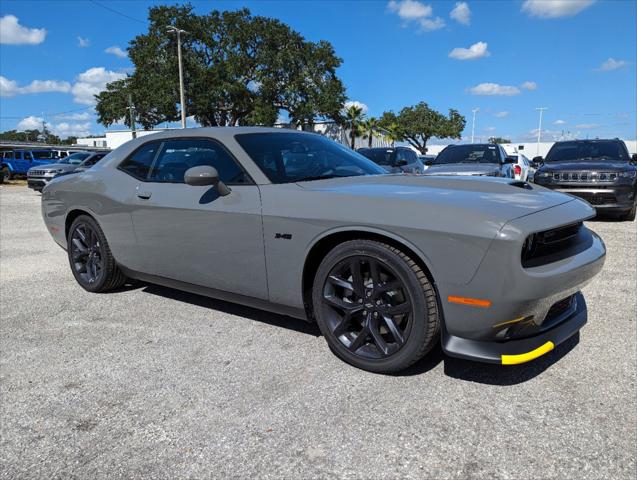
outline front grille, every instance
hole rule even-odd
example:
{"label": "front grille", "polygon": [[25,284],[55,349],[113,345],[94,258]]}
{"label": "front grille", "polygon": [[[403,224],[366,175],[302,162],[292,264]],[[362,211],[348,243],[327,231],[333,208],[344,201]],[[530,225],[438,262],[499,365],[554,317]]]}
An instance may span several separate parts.
{"label": "front grille", "polygon": [[44,170],[31,170],[28,172],[28,176],[44,176],[46,173],[46,171]]}
{"label": "front grille", "polygon": [[601,205],[612,204],[617,203],[616,197],[613,193],[601,192],[569,192],[570,194],[581,198],[586,201],[592,205]]}
{"label": "front grille", "polygon": [[567,171],[563,172],[553,172],[553,180],[561,182],[569,182],[567,183],[576,182],[586,183],[605,182],[614,182],[617,178],[617,172],[602,172],[580,171]]}
{"label": "front grille", "polygon": [[542,324],[542,331],[550,328],[561,322],[570,316],[575,311],[577,307],[575,295],[571,295],[552,305],[547,314]]}
{"label": "front grille", "polygon": [[521,263],[524,268],[536,267],[561,260],[577,254],[591,246],[592,238],[590,231],[584,227],[582,222],[577,223],[535,233],[528,236],[523,245],[521,255]]}

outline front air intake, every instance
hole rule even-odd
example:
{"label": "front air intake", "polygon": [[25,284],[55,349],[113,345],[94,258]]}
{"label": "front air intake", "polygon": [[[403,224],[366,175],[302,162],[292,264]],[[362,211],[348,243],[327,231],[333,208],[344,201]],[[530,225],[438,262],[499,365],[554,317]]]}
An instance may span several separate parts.
{"label": "front air intake", "polygon": [[523,245],[521,256],[522,266],[525,268],[531,268],[555,262],[573,256],[590,247],[592,243],[592,236],[589,230],[584,226],[582,222],[577,223],[535,233],[528,236]]}

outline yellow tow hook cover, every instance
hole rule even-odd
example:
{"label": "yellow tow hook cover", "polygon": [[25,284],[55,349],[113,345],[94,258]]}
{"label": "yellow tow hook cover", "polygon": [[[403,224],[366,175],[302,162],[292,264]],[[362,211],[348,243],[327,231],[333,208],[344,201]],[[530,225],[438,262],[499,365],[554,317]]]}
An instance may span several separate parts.
{"label": "yellow tow hook cover", "polygon": [[501,361],[502,365],[512,365],[525,363],[535,359],[545,354],[554,349],[555,345],[550,341],[549,341],[537,348],[529,352],[521,354],[513,355],[501,355]]}

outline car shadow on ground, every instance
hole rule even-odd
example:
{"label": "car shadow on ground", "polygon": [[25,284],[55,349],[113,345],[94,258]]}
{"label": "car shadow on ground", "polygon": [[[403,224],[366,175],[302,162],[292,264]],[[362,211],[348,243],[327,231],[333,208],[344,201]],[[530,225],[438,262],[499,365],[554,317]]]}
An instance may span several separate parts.
{"label": "car shadow on ground", "polygon": [[[509,366],[496,365],[459,359],[445,355],[439,341],[427,355],[410,367],[393,375],[399,377],[421,375],[425,374],[443,362],[444,375],[461,380],[491,385],[510,386],[523,383],[534,378],[555,364],[579,344],[579,332],[549,353],[531,362],[519,365]],[[114,291],[126,291],[139,288],[146,293],[214,310],[302,333],[318,337],[321,333],[317,325],[302,320],[241,305],[194,294],[162,286],[133,281]]]}
{"label": "car shadow on ground", "polygon": [[143,292],[164,297],[202,307],[245,318],[278,327],[285,328],[298,332],[308,334],[317,337],[321,335],[319,327],[315,324],[291,317],[261,310],[242,305],[224,301],[152,284],[141,284]]}

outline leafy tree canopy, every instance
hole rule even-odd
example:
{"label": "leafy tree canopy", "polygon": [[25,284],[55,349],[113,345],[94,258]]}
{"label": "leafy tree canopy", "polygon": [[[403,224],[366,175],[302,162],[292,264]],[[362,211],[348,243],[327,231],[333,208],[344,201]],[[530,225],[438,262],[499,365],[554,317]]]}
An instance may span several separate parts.
{"label": "leafy tree canopy", "polygon": [[465,118],[456,110],[450,109],[447,116],[430,108],[424,101],[412,106],[404,107],[397,115],[393,112],[384,112],[380,119],[381,131],[385,132],[387,137],[391,137],[392,141],[405,141],[417,149],[424,155],[427,151],[426,144],[432,138],[461,138],[461,134],[464,129],[466,122]]}
{"label": "leafy tree canopy", "polygon": [[248,9],[221,12],[215,10],[203,15],[196,14],[192,6],[187,4],[176,6],[157,6],[149,9],[149,27],[147,33],[137,36],[129,43],[128,54],[136,68],[128,78],[110,83],[97,97],[98,121],[107,126],[123,120],[129,127],[128,94],[132,96],[138,122],[146,129],[165,121],[176,121],[179,117],[179,90],[176,35],[166,32],[166,26],[174,26],[189,32],[181,37],[187,115],[192,115],[204,126],[275,124],[280,111],[285,111],[294,125],[310,125],[320,118],[339,119],[341,107],[345,99],[343,84],[335,73],[341,62],[329,42],[309,42],[285,24],[275,19],[251,15]]}
{"label": "leafy tree canopy", "polygon": [[511,142],[511,141],[512,140],[501,137],[490,137],[488,140],[489,143],[502,144],[512,143]]}

